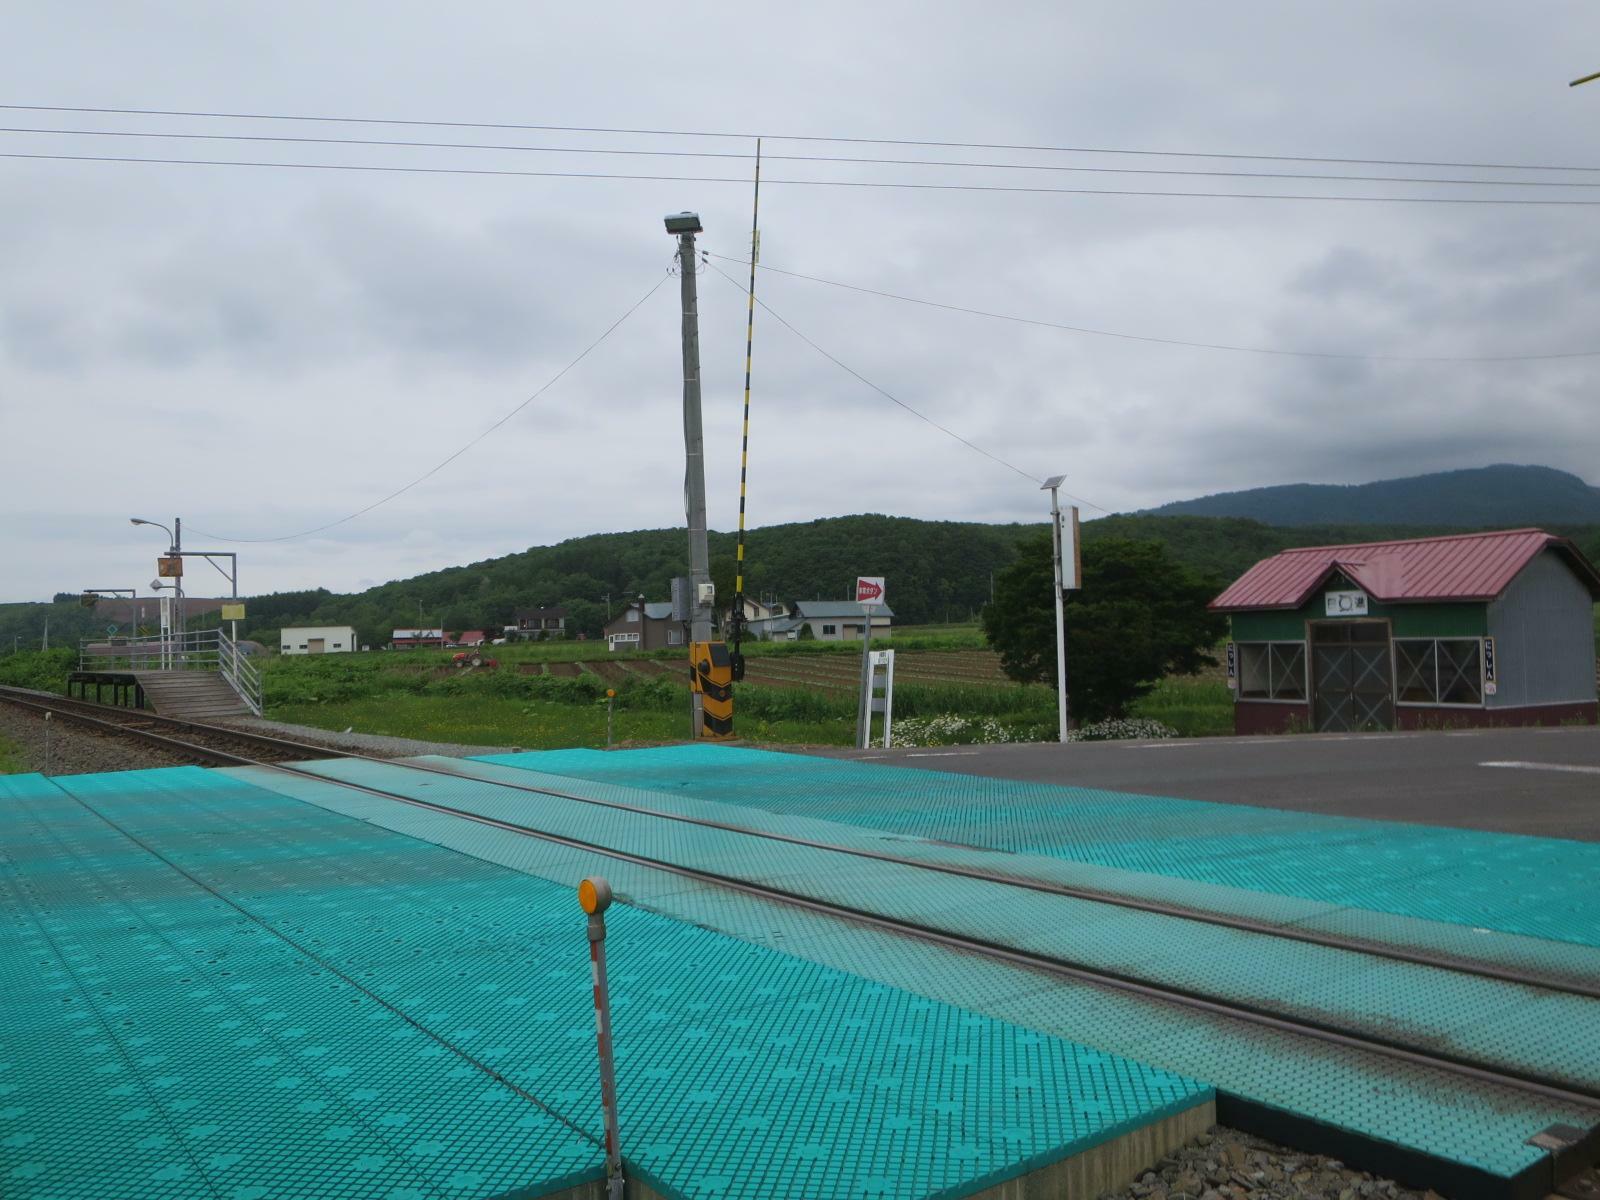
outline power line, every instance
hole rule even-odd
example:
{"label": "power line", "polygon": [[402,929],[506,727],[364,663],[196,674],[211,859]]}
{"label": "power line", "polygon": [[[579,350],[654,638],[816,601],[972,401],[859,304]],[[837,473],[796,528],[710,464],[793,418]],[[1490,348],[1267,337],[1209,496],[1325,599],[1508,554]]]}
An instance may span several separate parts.
{"label": "power line", "polygon": [[[1472,179],[1441,177],[1118,167],[1036,163],[978,162],[943,159],[918,159],[831,155],[765,155],[769,161],[857,165],[929,167],[964,169],[1200,178],[1286,180],[1350,183],[1383,183],[1483,187],[1556,188],[1600,188],[1600,182],[1559,180]],[[752,154],[734,151],[672,150],[576,146],[446,142],[403,139],[354,138],[132,130],[105,130],[0,126],[0,134],[148,139],[476,151],[750,161]]]}
{"label": "power line", "polygon": [[[1116,339],[1211,350],[1272,356],[1359,361],[1410,363],[1481,363],[1561,360],[1600,357],[1600,350],[1518,355],[1430,356],[1376,355],[1246,346],[1168,338],[1079,326],[995,312],[900,294],[782,269],[757,263],[760,270],[868,295],[949,311],[1020,324]],[[747,267],[749,261],[706,251],[712,257]]]}
{"label": "power line", "polygon": [[668,276],[664,274],[640,299],[636,301],[599,336],[539,388],[483,431],[423,474],[378,500],[348,515],[315,527],[289,534],[272,537],[226,537],[196,530],[202,537],[222,542],[243,543],[269,543],[293,540],[321,532],[356,519],[391,501],[433,476],[504,425],[553,386],[594,351],[665,283]]}
{"label": "power line", "polygon": [[[883,397],[915,417],[981,455],[1036,484],[1043,482],[1040,478],[976,444],[903,401],[835,356],[797,328],[760,298],[755,298],[755,303],[802,341],[823,357]],[[710,263],[711,269],[743,293],[745,287],[714,263]],[[1082,498],[1073,496],[1072,498],[1087,506],[1109,514],[1111,511]]]}
{"label": "power line", "polygon": [[[767,184],[809,187],[1003,193],[1332,202],[1567,207],[1600,207],[1600,200],[1538,199],[1485,197],[1430,197],[1333,195],[1043,187],[887,181],[795,179],[767,179]],[[0,152],[0,158],[31,160],[223,167],[269,168],[413,174],[584,179],[744,184],[748,181],[737,176],[726,177],[587,172],[540,171],[457,167],[435,167],[334,163],[282,162]]]}
{"label": "power line", "polygon": [[1334,165],[1389,166],[1537,171],[1600,172],[1597,166],[1446,161],[1198,151],[1164,151],[1139,148],[1053,145],[793,134],[782,135],[758,131],[733,132],[723,131],[635,128],[499,122],[482,122],[292,114],[128,108],[100,106],[65,106],[0,104],[0,111],[60,112],[92,114],[424,127],[754,140],[757,136],[776,141],[911,146],[932,148],[1143,156],[1274,162],[1301,162]]}

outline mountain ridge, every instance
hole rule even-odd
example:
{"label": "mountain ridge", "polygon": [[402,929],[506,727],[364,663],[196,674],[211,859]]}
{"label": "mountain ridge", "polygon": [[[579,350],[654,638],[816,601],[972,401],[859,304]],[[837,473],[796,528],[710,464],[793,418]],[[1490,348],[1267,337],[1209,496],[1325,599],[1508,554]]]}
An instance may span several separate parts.
{"label": "mountain ridge", "polygon": [[1140,516],[1196,516],[1245,518],[1272,525],[1360,524],[1449,525],[1465,529],[1498,526],[1600,524],[1600,490],[1571,473],[1544,466],[1502,463],[1486,466],[1352,484],[1295,483],[1217,493],[1142,510]]}

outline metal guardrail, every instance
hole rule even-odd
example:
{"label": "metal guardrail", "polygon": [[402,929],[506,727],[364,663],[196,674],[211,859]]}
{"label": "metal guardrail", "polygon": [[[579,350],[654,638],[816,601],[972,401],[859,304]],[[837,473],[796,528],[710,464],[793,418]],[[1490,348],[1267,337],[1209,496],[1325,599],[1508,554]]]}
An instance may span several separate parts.
{"label": "metal guardrail", "polygon": [[217,629],[158,635],[100,640],[82,639],[79,648],[79,669],[83,671],[163,671],[196,670],[217,672],[256,716],[262,715],[262,673],[223,630]]}

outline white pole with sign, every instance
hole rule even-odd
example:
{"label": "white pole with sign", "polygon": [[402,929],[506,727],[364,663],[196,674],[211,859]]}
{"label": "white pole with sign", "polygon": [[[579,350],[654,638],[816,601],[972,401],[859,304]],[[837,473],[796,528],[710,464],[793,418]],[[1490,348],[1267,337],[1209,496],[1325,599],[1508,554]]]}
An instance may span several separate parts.
{"label": "white pole with sign", "polygon": [[862,606],[864,617],[862,632],[863,645],[860,694],[856,743],[861,748],[867,748],[870,740],[872,675],[870,649],[873,615],[876,606],[884,601],[885,582],[883,577],[856,577],[855,601]]}
{"label": "white pole with sign", "polygon": [[1068,735],[1069,713],[1066,666],[1066,645],[1064,625],[1064,590],[1078,590],[1081,585],[1081,562],[1079,546],[1079,515],[1076,505],[1064,512],[1059,508],[1058,489],[1065,476],[1059,475],[1047,479],[1040,489],[1051,493],[1051,514],[1055,609],[1059,740],[1065,744]]}

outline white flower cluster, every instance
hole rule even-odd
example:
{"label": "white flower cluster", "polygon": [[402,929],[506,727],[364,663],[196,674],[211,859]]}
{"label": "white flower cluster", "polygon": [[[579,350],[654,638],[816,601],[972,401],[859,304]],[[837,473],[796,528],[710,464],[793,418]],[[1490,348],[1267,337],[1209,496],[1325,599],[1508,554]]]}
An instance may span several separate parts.
{"label": "white flower cluster", "polygon": [[993,717],[964,717],[953,714],[942,714],[937,716],[905,718],[892,722],[891,743],[893,747],[920,747],[962,744],[997,743],[1023,740],[1019,733]]}
{"label": "white flower cluster", "polygon": [[1094,723],[1069,731],[1066,741],[1078,742],[1110,740],[1161,739],[1178,737],[1177,731],[1159,721],[1145,718],[1121,719],[1113,718]]}

